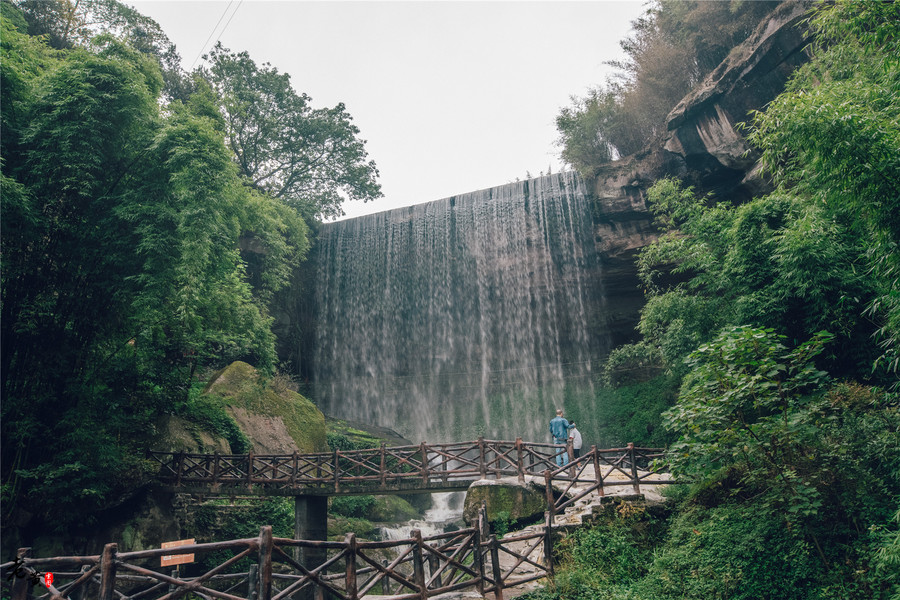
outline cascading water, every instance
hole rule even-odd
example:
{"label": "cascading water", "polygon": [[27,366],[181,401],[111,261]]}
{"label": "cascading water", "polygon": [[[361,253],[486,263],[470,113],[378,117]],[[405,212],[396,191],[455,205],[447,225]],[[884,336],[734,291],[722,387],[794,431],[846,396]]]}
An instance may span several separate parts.
{"label": "cascading water", "polygon": [[591,209],[583,181],[573,173],[560,173],[409,207],[324,225],[319,236],[315,374],[315,395],[320,405],[331,415],[394,428],[411,439],[433,441],[473,439],[478,436],[546,440],[546,425],[557,406],[592,397],[592,364],[604,350],[599,269],[592,236]]}
{"label": "cascading water", "polygon": [[421,520],[413,520],[394,526],[386,526],[379,528],[379,536],[384,540],[392,540],[409,539],[411,530],[419,529],[423,537],[427,537],[444,533],[448,528],[462,523],[463,505],[465,494],[462,492],[432,493],[432,508],[426,511]]}

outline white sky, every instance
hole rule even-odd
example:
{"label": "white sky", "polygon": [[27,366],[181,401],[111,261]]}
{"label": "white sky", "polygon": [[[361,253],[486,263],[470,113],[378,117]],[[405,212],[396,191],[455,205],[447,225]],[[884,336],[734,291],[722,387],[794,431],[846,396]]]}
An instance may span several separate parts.
{"label": "white sky", "polygon": [[343,207],[349,218],[504,184],[548,169],[561,170],[554,121],[559,109],[614,72],[605,62],[623,58],[619,43],[630,31],[630,24],[644,9],[643,0],[561,1],[409,1],[377,2],[266,0],[125,0],[157,21],[177,47],[187,69],[202,62],[198,55],[212,47],[217,39],[233,51],[247,51],[258,64],[266,62],[289,74],[296,90],[309,95],[315,108],[344,103],[379,170],[384,197],[372,203],[348,202]]}

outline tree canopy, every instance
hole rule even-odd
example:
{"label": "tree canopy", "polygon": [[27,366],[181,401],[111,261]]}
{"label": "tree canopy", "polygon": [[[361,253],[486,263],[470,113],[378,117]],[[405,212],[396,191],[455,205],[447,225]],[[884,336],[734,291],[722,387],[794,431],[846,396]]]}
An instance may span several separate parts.
{"label": "tree canopy", "polygon": [[232,52],[218,44],[206,57],[211,65],[200,72],[211,84],[220,101],[219,107],[225,119],[227,142],[235,157],[241,174],[252,187],[283,201],[308,217],[334,217],[342,214],[340,206],[345,199],[368,201],[381,196],[374,162],[368,161],[363,141],[357,137],[359,131],[342,103],[332,108],[314,109],[308,96],[294,91],[288,75],[267,64],[259,66],[244,52]]}
{"label": "tree canopy", "polygon": [[[291,280],[309,245],[306,219],[338,214],[341,201],[377,196],[376,172],[343,106],[314,110],[306,97],[293,92],[287,76],[219,48],[212,53],[209,83],[199,76],[173,94],[160,57],[175,50],[155,23],[114,0],[3,3],[0,41],[3,195],[0,246],[3,258],[0,375],[2,382],[2,486],[4,518],[27,505],[37,524],[52,517],[55,527],[66,528],[108,506],[121,492],[147,476],[143,453],[158,416],[186,411],[197,375],[240,358],[271,374],[278,367],[268,302]],[[269,140],[252,147],[250,129]]]}

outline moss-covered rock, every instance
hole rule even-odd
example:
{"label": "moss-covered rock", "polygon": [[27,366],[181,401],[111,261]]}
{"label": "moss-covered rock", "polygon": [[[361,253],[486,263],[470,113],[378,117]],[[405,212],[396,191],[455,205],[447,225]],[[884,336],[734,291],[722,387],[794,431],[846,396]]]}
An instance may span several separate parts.
{"label": "moss-covered rock", "polygon": [[412,445],[412,442],[404,438],[397,432],[388,428],[326,416],[328,435],[343,438],[348,442],[347,447],[337,448],[342,450],[347,449],[376,448],[380,446],[382,442],[389,446],[397,446]]}
{"label": "moss-covered rock", "polygon": [[351,532],[355,533],[358,538],[369,539],[373,539],[376,532],[375,526],[369,521],[362,519],[338,516],[329,516],[327,527],[327,536],[329,540],[338,541],[343,541],[346,534]]}
{"label": "moss-covered rock", "polygon": [[369,510],[367,516],[371,521],[380,522],[391,522],[408,521],[420,517],[419,511],[403,498],[391,495],[376,496],[374,504]]}
{"label": "moss-covered rock", "polygon": [[213,375],[204,391],[204,396],[221,401],[227,413],[233,418],[250,441],[253,453],[268,454],[290,453],[296,450],[303,453],[327,451],[325,420],[324,415],[310,401],[288,387],[284,381],[278,378],[262,378],[250,364],[238,361]]}
{"label": "moss-covered rock", "polygon": [[527,522],[543,514],[546,509],[546,501],[544,492],[535,485],[528,483],[521,483],[514,479],[482,480],[473,482],[467,491],[464,506],[463,517],[468,524],[477,524],[478,513],[483,501],[486,506],[488,520],[492,522],[500,520],[511,522]]}
{"label": "moss-covered rock", "polygon": [[157,419],[156,426],[157,435],[153,441],[153,449],[158,451],[171,452],[204,453],[214,453],[229,454],[233,451],[228,440],[203,425],[175,415],[163,415]]}

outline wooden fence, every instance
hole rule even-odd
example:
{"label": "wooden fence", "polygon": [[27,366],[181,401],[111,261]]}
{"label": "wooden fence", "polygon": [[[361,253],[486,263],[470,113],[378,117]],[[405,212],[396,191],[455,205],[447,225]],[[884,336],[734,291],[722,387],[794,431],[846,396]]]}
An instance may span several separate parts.
{"label": "wooden fence", "polygon": [[[178,547],[118,553],[116,544],[107,544],[100,555],[38,559],[27,557],[28,549],[21,549],[17,560],[2,565],[4,595],[14,600],[173,600],[181,598],[240,600],[277,600],[297,598],[356,600],[377,594],[400,600],[422,600],[455,590],[474,589],[502,600],[506,589],[548,576],[552,571],[552,520],[543,531],[498,539],[489,533],[483,507],[478,526],[425,538],[415,529],[408,539],[389,541],[361,541],[350,532],[342,542],[297,540],[273,537],[271,526],[261,527],[260,537]],[[215,552],[217,558],[205,573],[180,577],[177,571],[166,574],[159,565],[162,555],[194,554],[202,558]],[[314,549],[320,556],[305,565],[293,558],[292,548]],[[47,571],[55,573],[51,586],[29,581]]]}
{"label": "wooden fence", "polygon": [[578,459],[563,467],[557,466],[557,456],[572,456],[572,447],[552,444],[486,440],[481,438],[471,442],[417,445],[310,454],[266,455],[243,454],[238,455],[172,453],[151,452],[149,456],[160,464],[159,479],[178,490],[213,493],[291,495],[329,495],[409,491],[465,490],[473,480],[488,478],[516,477],[522,482],[528,476],[564,485],[567,491],[587,485],[589,490],[578,489],[581,496],[609,485],[632,485],[637,493],[641,483],[665,484],[673,482],[657,478],[655,465],[664,458],[664,448],[639,448],[630,443],[626,448],[600,449],[593,447]]}

